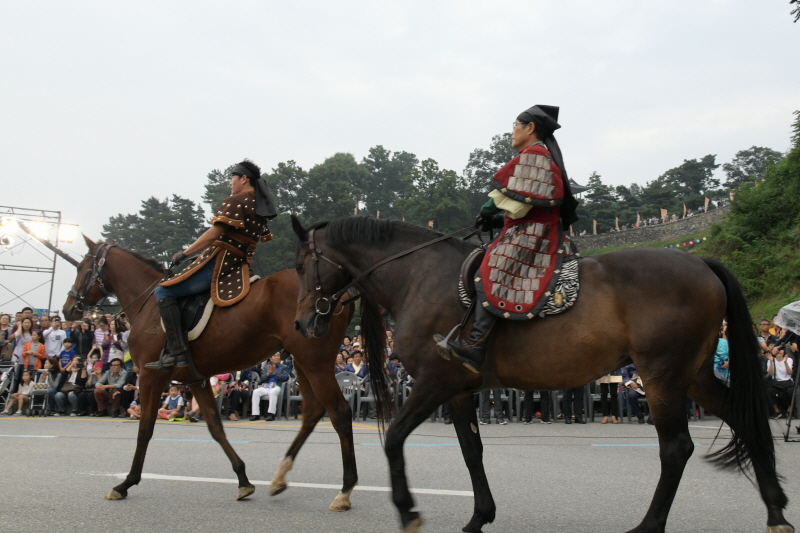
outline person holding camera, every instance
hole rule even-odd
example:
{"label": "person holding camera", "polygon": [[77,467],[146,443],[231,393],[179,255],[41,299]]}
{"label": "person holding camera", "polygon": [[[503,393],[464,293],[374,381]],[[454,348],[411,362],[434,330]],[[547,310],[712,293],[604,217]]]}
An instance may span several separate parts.
{"label": "person holding camera", "polygon": [[786,356],[786,351],[784,346],[777,345],[772,351],[766,355],[768,361],[768,365],[767,369],[769,377],[768,383],[768,390],[775,414],[773,415],[773,419],[781,419],[787,416],[786,410],[783,406],[784,403],[789,404],[791,397],[791,393],[794,383],[792,378],[793,360]]}
{"label": "person holding camera", "polygon": [[58,395],[65,395],[72,407],[71,417],[78,416],[79,410],[79,394],[85,389],[89,375],[81,356],[75,356],[67,365],[63,373],[65,380],[63,385],[55,397],[58,401]]}
{"label": "person holding camera", "polygon": [[252,415],[249,421],[256,421],[261,419],[260,414],[260,402],[262,397],[269,396],[268,412],[264,420],[271,421],[275,420],[275,415],[277,408],[282,383],[288,381],[290,370],[288,366],[281,363],[280,356],[280,352],[276,352],[270,359],[264,372],[261,376],[261,384],[259,388],[252,393],[251,405]]}

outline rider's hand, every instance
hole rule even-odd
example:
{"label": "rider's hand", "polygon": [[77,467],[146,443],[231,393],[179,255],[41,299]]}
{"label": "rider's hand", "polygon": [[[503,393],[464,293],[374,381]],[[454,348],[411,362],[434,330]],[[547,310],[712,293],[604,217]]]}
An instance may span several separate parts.
{"label": "rider's hand", "polygon": [[474,226],[475,228],[485,232],[491,230],[491,217],[488,217],[480,213],[475,220]]}
{"label": "rider's hand", "polygon": [[177,264],[185,260],[186,256],[183,251],[182,251],[175,253],[173,256],[173,264]]}

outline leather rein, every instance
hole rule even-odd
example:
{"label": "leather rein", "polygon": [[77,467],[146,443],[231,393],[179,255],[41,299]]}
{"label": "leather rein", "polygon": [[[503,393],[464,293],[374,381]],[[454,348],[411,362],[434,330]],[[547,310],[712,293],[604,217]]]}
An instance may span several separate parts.
{"label": "leather rein", "polygon": [[[344,287],[338,291],[329,298],[321,296],[317,299],[314,305],[317,314],[323,316],[330,314],[340,302],[341,297],[376,269],[390,262],[432,245],[441,242],[473,228],[471,225],[451,233],[426,242],[384,259],[364,271]],[[315,283],[315,290],[321,293],[322,287],[318,267],[319,259],[326,261],[342,272],[347,272],[343,266],[324,256],[322,250],[316,246],[314,238],[315,229],[309,230],[308,245],[311,252]],[[355,302],[361,297],[363,293],[342,303],[342,309],[333,316],[340,314],[344,310],[344,306]],[[461,239],[466,240],[477,234],[481,230],[475,230]],[[324,311],[319,308],[321,303],[326,307]]]}

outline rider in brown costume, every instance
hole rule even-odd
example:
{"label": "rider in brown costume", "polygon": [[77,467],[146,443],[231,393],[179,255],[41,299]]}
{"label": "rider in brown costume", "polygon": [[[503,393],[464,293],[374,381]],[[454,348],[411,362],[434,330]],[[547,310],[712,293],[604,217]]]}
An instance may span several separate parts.
{"label": "rider in brown costume", "polygon": [[250,271],[249,266],[258,242],[266,242],[272,238],[266,222],[277,216],[265,181],[260,178],[260,168],[250,161],[245,160],[235,166],[232,172],[230,183],[232,195],[224,201],[212,219],[210,228],[186,249],[173,255],[173,264],[181,263],[187,256],[203,251],[200,255],[179,274],[161,283],[154,292],[166,332],[166,347],[159,361],[147,363],[145,367],[166,370],[173,366],[186,366],[189,353],[188,342],[181,325],[181,313],[177,302],[178,298],[211,290],[211,298],[215,305],[223,307],[234,305],[246,296],[250,287]]}

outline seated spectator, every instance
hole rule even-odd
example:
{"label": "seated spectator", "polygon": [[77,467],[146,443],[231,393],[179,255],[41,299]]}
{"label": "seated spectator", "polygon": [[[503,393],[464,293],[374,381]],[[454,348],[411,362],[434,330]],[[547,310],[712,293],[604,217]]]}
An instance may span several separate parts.
{"label": "seated spectator", "polygon": [[158,411],[158,416],[169,421],[182,420],[185,407],[185,402],[183,397],[179,393],[179,389],[177,385],[171,385],[169,388],[169,393],[165,399],[161,407]]}
{"label": "seated spectator", "polygon": [[66,367],[64,371],[65,380],[60,390],[59,394],[66,394],[67,398],[72,406],[72,411],[70,416],[74,417],[78,415],[80,411],[79,406],[79,394],[85,389],[89,374],[86,369],[81,356],[75,356]]}
{"label": "seated spectator", "polygon": [[137,401],[133,400],[127,410],[128,416],[132,419],[139,420],[141,417],[141,410],[139,405]]}
{"label": "seated spectator", "polygon": [[228,419],[232,421],[238,421],[239,419],[237,412],[240,406],[245,404],[250,398],[250,384],[252,380],[251,376],[258,373],[258,366],[238,372],[235,374],[233,383],[229,385],[226,391],[226,395],[229,399],[228,412]]}
{"label": "seated spectator", "polygon": [[70,363],[76,354],[73,348],[73,341],[70,337],[63,340],[63,349],[58,355],[62,368],[66,368]]}
{"label": "seated spectator", "polygon": [[62,375],[60,364],[60,360],[56,357],[49,357],[44,361],[45,380],[49,397],[49,407],[51,416],[60,416],[65,414],[66,394],[59,392],[64,381],[65,376]]}
{"label": "seated spectator", "polygon": [[120,416],[119,410],[121,403],[121,393],[126,381],[127,374],[122,368],[122,362],[119,358],[112,360],[109,364],[109,369],[97,383],[94,392],[94,396],[97,403],[98,411],[96,416],[100,417],[107,416],[106,405],[108,401],[112,401],[112,415],[116,418]]}
{"label": "seated spectator", "polygon": [[98,415],[97,405],[94,394],[97,384],[104,375],[101,364],[97,364],[92,368],[91,373],[87,379],[86,385],[83,391],[78,394],[78,401],[79,411],[78,416],[86,416],[87,414],[94,417]]}
{"label": "seated spectator", "polygon": [[340,350],[342,350],[346,351],[350,353],[352,349],[351,342],[352,344],[352,338],[348,336],[345,336],[342,345],[340,346]]}
{"label": "seated spectator", "polygon": [[363,360],[361,351],[355,348],[352,354],[352,364],[348,364],[344,367],[346,371],[355,373],[361,380],[365,379],[368,375],[369,371],[368,366]]}
{"label": "seated spectator", "polygon": [[128,408],[138,395],[138,390],[139,370],[138,366],[134,364],[132,367],[132,371],[128,372],[126,370],[126,378],[125,383],[122,388],[120,405],[121,405],[121,418],[126,418],[128,415]]}
{"label": "seated spectator", "polygon": [[[30,394],[33,388],[32,373],[28,369],[22,372],[22,381],[17,391],[9,395],[7,403],[8,405],[3,414],[10,415],[14,414],[22,416],[25,403],[29,403],[31,399]],[[19,408],[15,412],[15,404]]]}
{"label": "seated spectator", "polygon": [[345,371],[345,359],[349,354],[347,350],[341,349],[341,353],[337,354],[336,360],[334,366],[334,375],[340,374],[338,373]]}
{"label": "seated spectator", "polygon": [[252,421],[260,420],[260,401],[263,396],[269,396],[269,401],[268,412],[264,420],[271,421],[275,420],[281,383],[288,381],[289,377],[289,368],[285,365],[281,364],[279,351],[271,357],[271,358],[264,372],[261,376],[261,383],[258,389],[252,392],[251,407],[252,415],[250,419]]}
{"label": "seated spectator", "polygon": [[630,364],[621,369],[624,385],[627,390],[628,408],[636,417],[640,425],[645,423],[644,415],[639,404],[639,398],[645,396],[645,391],[640,377],[634,365]]}
{"label": "seated spectator", "polygon": [[774,354],[767,355],[768,362],[768,373],[770,377],[767,383],[768,387],[768,391],[773,407],[774,412],[773,419],[780,419],[786,417],[788,404],[791,400],[791,396],[794,383],[792,379],[793,360],[787,357],[783,346],[778,346],[773,350]]}
{"label": "seated spectator", "polygon": [[31,333],[31,341],[26,343],[22,351],[23,362],[22,364],[25,369],[32,370],[38,370],[42,369],[44,361],[46,360],[45,347],[44,343],[40,342],[40,332],[34,329]]}

